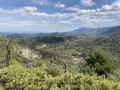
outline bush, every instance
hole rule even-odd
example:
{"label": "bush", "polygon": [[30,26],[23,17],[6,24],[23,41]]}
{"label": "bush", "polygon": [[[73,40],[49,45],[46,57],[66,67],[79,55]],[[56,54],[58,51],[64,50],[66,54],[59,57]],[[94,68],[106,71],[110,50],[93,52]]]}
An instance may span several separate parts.
{"label": "bush", "polygon": [[86,75],[81,73],[82,74],[75,74],[73,75],[69,73],[68,73],[64,74],[64,75],[49,79],[48,80],[48,86],[49,88],[55,90],[53,89],[57,90],[55,89],[60,90],[119,90],[120,88],[120,82],[116,82],[116,83],[112,81],[105,79],[105,77],[103,76],[97,76],[95,75],[91,76],[87,74]]}
{"label": "bush", "polygon": [[103,50],[99,48],[95,48],[91,50],[89,54],[89,58],[86,59],[88,65],[96,69],[95,72],[99,74],[100,75],[104,74],[107,75],[107,73],[113,73],[113,72],[116,68],[116,66],[112,58]]}
{"label": "bush", "polygon": [[0,86],[0,90],[6,90],[4,88]]}
{"label": "bush", "polygon": [[55,77],[60,75],[60,70],[57,69],[52,67],[53,68],[47,68],[46,71],[47,74],[52,76]]}
{"label": "bush", "polygon": [[[0,88],[1,90],[5,88],[5,89],[6,90],[12,90],[16,89],[23,90],[120,90],[120,82],[113,82],[115,81],[105,79],[105,76],[97,76],[95,75],[91,76],[87,74],[73,74],[67,73],[60,76],[55,77],[49,76],[48,77],[44,70],[42,70],[39,68],[30,68],[32,69],[21,67],[23,66],[11,65],[11,66],[0,69],[0,84],[2,87],[0,86]],[[4,88],[2,88],[3,86]]]}
{"label": "bush", "polygon": [[42,70],[38,68],[28,69],[21,66],[13,65],[11,65],[11,66],[3,68],[4,69],[0,69],[0,83],[7,89],[15,89],[13,88],[17,89],[15,88],[22,89],[28,89],[37,88],[42,89],[45,81],[47,80],[47,76],[45,72]]}
{"label": "bush", "polygon": [[42,67],[40,68],[45,69],[47,67],[44,61],[42,60],[36,60],[38,61],[34,61],[33,66],[34,67]]}

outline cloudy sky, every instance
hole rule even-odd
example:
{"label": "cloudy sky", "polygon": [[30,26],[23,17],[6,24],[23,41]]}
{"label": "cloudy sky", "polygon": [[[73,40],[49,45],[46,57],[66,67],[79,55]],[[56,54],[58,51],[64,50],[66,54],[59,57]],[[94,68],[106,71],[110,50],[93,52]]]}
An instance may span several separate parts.
{"label": "cloudy sky", "polygon": [[82,27],[104,27],[111,26],[120,25],[120,0],[0,0],[0,32],[44,32],[56,32],[56,31],[60,32],[69,31]]}

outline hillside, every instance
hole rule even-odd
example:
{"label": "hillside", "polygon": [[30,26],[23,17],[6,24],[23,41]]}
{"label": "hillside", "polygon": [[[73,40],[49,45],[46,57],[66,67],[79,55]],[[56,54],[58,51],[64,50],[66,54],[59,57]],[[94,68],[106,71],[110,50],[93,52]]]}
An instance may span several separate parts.
{"label": "hillside", "polygon": [[120,32],[120,26],[114,26],[112,27],[107,27],[95,28],[91,28],[83,27],[69,32],[65,32],[62,34],[71,34],[84,35],[94,35],[107,34],[118,32]]}
{"label": "hillside", "polygon": [[120,26],[117,26],[113,27],[102,33],[103,34],[108,34],[118,32],[120,32]]}
{"label": "hillside", "polygon": [[33,37],[42,36],[46,36],[50,34],[52,33],[33,33],[35,32],[31,33],[30,32],[24,33],[14,33],[6,32],[8,33],[2,32],[0,32],[0,35],[6,37],[18,37],[22,38],[27,37]]}
{"label": "hillside", "polygon": [[48,52],[52,52],[56,54],[58,54],[57,58],[61,57],[61,58],[65,57],[70,59],[69,62],[71,62],[71,60],[81,58],[81,60],[86,57],[83,56],[86,56],[88,51],[91,49],[89,48],[96,47],[100,47],[107,51],[118,63],[117,63],[119,66],[120,62],[120,51],[119,53],[120,45],[120,33],[113,33],[115,34],[101,35],[97,36],[95,35],[88,35],[90,36],[82,35],[73,35],[65,34],[67,35],[63,34],[63,35],[56,34],[48,36],[38,37],[22,39],[18,40],[19,41],[18,43],[35,50],[36,51],[42,51],[38,53],[43,53],[43,51],[46,52],[46,51]]}
{"label": "hillside", "polygon": [[72,34],[76,34],[87,35],[91,35],[100,34],[105,31],[109,29],[111,27],[108,27],[104,28],[106,27],[100,28],[90,28],[85,27],[81,28],[74,30],[70,32],[67,33]]}
{"label": "hillside", "polygon": [[[93,87],[98,89],[99,90],[105,88],[106,86],[110,90],[114,88],[119,90],[120,73],[119,69],[120,63],[120,33],[114,33],[106,35],[76,35],[64,34],[54,33],[56,34],[51,34],[46,36],[28,37],[8,37],[6,38],[1,36],[0,39],[0,71],[1,71],[0,76],[0,80],[2,80],[0,84],[0,88],[10,89],[12,88],[13,90],[19,88],[20,90],[25,89],[33,89],[37,90],[44,89],[48,89],[58,88],[62,90],[66,89],[71,88],[70,90],[75,89],[83,89],[81,88],[84,84],[86,89],[87,90],[88,86],[92,88],[91,85],[97,85],[101,86],[99,88],[95,86]],[[97,54],[100,55],[93,58],[93,56],[91,60],[95,59],[99,61],[99,63],[98,62],[93,65],[88,65],[87,59],[90,59],[89,53],[91,50],[93,54],[96,55],[96,51],[93,50],[97,50]],[[83,82],[77,82],[77,81],[79,77]],[[76,85],[81,85],[81,87],[76,88]],[[5,78],[3,74],[5,74],[7,78]],[[58,86],[54,87],[54,85],[55,84]],[[74,86],[72,87],[68,86],[70,85]],[[92,84],[89,83],[90,80]],[[103,83],[104,83],[105,87],[104,88]],[[100,60],[101,60],[103,61],[101,63]],[[8,48],[5,47],[7,46]],[[92,49],[95,48],[97,49]],[[102,77],[101,75],[102,72]],[[40,84],[37,83],[39,82]],[[70,82],[72,83],[67,83]],[[83,84],[78,84],[81,83]]]}

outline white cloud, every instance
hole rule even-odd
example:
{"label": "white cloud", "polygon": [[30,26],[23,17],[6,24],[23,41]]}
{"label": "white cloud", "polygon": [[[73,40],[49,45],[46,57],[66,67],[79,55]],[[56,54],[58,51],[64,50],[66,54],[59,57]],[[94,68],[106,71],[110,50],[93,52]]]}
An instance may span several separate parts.
{"label": "white cloud", "polygon": [[33,3],[41,6],[49,6],[53,4],[48,0],[33,0]]}
{"label": "white cloud", "polygon": [[16,14],[26,16],[34,16],[45,17],[50,18],[48,17],[53,18],[66,18],[70,16],[70,14],[64,13],[57,13],[49,14],[41,12],[40,13],[36,7],[27,6],[19,9],[8,10],[4,10],[1,8],[0,7],[1,12],[0,13],[11,14]]}
{"label": "white cloud", "polygon": [[80,11],[80,9],[76,7],[69,7],[67,8],[66,9],[66,10],[75,11]]}
{"label": "white cloud", "polygon": [[118,0],[111,5],[106,5],[102,6],[102,8],[98,10],[103,11],[115,11],[113,12],[118,11],[120,11],[120,0]]}
{"label": "white cloud", "polygon": [[59,23],[64,24],[71,24],[73,22],[69,21],[59,21]]}
{"label": "white cloud", "polygon": [[81,17],[77,16],[69,20],[67,20],[72,22],[75,21],[81,21],[87,24],[95,23],[106,22],[111,22],[115,20],[113,19],[108,19],[103,17],[102,19],[102,17],[100,18],[94,17],[94,18],[90,16],[85,15],[81,16],[79,16]]}
{"label": "white cloud", "polygon": [[35,12],[39,10],[35,7],[27,6],[26,7],[18,9],[14,9],[10,11],[5,11],[5,13],[17,14],[24,15],[30,15]]}
{"label": "white cloud", "polygon": [[34,25],[32,26],[37,25],[41,25],[37,23],[26,22],[22,21],[24,22],[0,22],[0,26],[9,26],[13,27],[22,26],[31,26]]}
{"label": "white cloud", "polygon": [[65,8],[65,4],[62,4],[59,2],[55,4],[54,7],[57,8]]}
{"label": "white cloud", "polygon": [[[107,5],[104,5],[101,9],[101,11],[107,11],[111,10],[111,6]],[[100,10],[100,9],[99,8],[99,10]]]}
{"label": "white cloud", "polygon": [[46,21],[42,21],[43,24],[46,24]]}
{"label": "white cloud", "polygon": [[82,10],[78,8],[74,7],[70,8],[72,7],[67,8],[66,10],[76,11],[76,12],[71,14],[72,16],[72,18],[67,21],[69,21],[73,22],[74,21],[81,21],[85,23],[93,23],[108,22],[112,22],[116,19],[111,19],[108,17],[115,16],[120,16],[120,0],[117,0],[117,1],[113,3],[110,5],[105,5],[100,8],[94,9],[87,9],[89,10],[82,9]]}
{"label": "white cloud", "polygon": [[67,18],[71,16],[71,14],[65,13],[55,13],[51,15],[50,16],[50,17],[57,18]]}
{"label": "white cloud", "polygon": [[4,11],[2,10],[4,9],[0,8],[0,13]]}
{"label": "white cloud", "polygon": [[93,0],[82,0],[80,1],[83,6],[88,7],[90,7],[96,4],[91,1]]}
{"label": "white cloud", "polygon": [[[72,23],[74,21],[80,21],[90,23],[108,22],[112,21],[111,22],[115,19],[109,19],[109,17],[114,16],[120,16],[120,0],[118,0],[110,5],[105,5],[100,8],[94,9],[80,9],[77,7],[69,7],[64,9],[67,10],[74,11],[74,13],[54,13],[50,14],[42,12],[41,12],[35,7],[27,6],[22,8],[10,10],[5,10],[1,8],[0,9],[0,13],[11,14],[15,14],[27,16],[33,16],[44,17],[49,19],[62,20],[58,22],[61,23]],[[65,19],[63,20],[60,19]],[[64,21],[65,20],[67,21]]]}

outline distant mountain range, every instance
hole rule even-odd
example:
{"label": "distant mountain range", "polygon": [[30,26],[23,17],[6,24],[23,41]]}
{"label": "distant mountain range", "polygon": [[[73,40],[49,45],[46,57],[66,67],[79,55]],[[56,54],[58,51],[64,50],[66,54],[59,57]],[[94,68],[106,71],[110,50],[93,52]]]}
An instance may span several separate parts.
{"label": "distant mountain range", "polygon": [[12,37],[10,36],[19,37],[32,37],[43,36],[51,34],[49,33],[13,33],[5,32],[7,33],[1,32],[0,31],[0,35],[7,37]]}
{"label": "distant mountain range", "polygon": [[99,28],[91,28],[84,27],[77,29],[67,33],[72,34],[76,34],[87,35],[91,35],[104,33],[104,32],[109,30],[111,27],[107,27]]}
{"label": "distant mountain range", "polygon": [[107,27],[95,28],[91,28],[83,27],[69,32],[63,32],[66,34],[75,34],[88,35],[93,35],[104,34],[108,34],[118,32],[120,32],[120,26],[116,26],[112,27]]}
{"label": "distant mountain range", "polygon": [[14,33],[4,33],[0,32],[0,35],[8,37],[7,36],[25,37],[33,37],[47,35],[54,35],[52,36],[56,35],[65,34],[70,34],[85,35],[95,35],[108,34],[113,33],[120,32],[120,26],[113,26],[111,27],[107,27],[95,28],[91,28],[83,27],[69,32],[65,32],[59,33],[61,32],[47,33],[32,33],[34,34],[30,33],[24,33],[26,34],[22,33],[24,34]]}
{"label": "distant mountain range", "polygon": [[113,27],[109,29],[108,30],[103,32],[102,34],[107,34],[111,33],[120,32],[120,26],[117,26]]}

